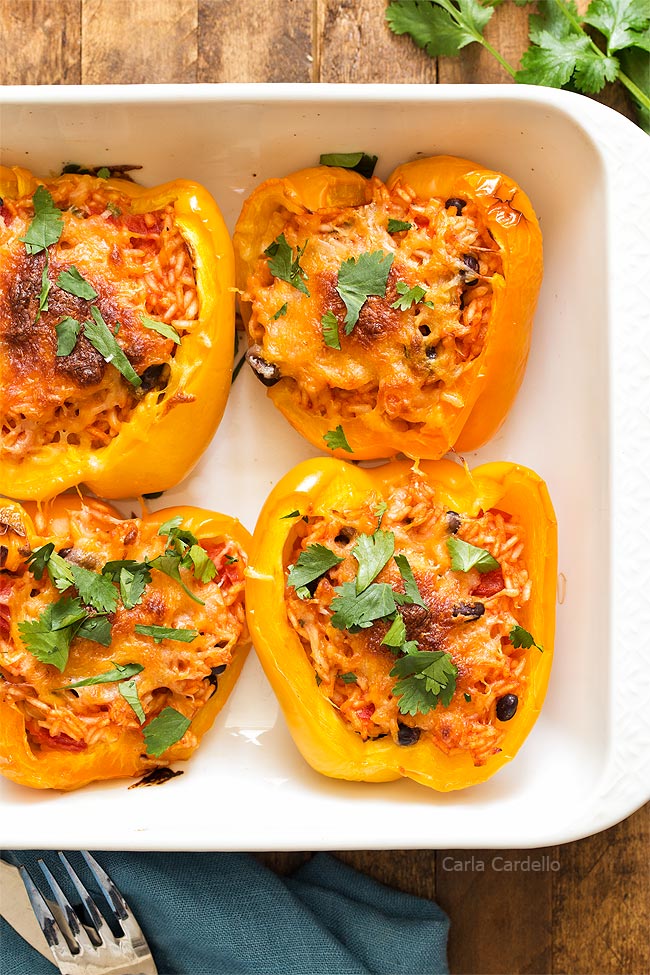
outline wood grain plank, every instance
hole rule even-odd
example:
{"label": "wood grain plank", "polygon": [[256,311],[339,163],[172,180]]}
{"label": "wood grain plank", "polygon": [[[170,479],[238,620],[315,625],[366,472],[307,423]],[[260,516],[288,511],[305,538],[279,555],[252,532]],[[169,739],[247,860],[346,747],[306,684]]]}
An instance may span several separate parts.
{"label": "wood grain plank", "polygon": [[316,0],[316,30],[319,41],[316,55],[317,81],[338,83],[379,83],[383,82],[412,83],[436,83],[436,63],[407,38],[394,35],[389,29],[385,20],[385,4],[376,0]]}
{"label": "wood grain plank", "polygon": [[199,53],[198,80],[202,82],[308,82],[313,80],[312,33],[313,24],[312,0],[285,0],[281,4],[271,0],[238,0],[237,4],[229,0],[199,0]]}
{"label": "wood grain plank", "polygon": [[[552,970],[552,887],[554,874],[551,865],[555,853],[552,849],[519,851],[446,851],[437,853],[436,900],[451,918],[449,949],[450,972],[490,975],[545,975]],[[543,868],[535,871],[531,865],[537,861]]]}
{"label": "wood grain plank", "polygon": [[82,15],[82,80],[84,84],[184,83],[196,81],[197,57],[197,0],[84,0]]}
{"label": "wood grain plank", "polygon": [[[455,58],[442,57],[438,59],[438,80],[442,83],[509,83],[513,79],[500,65],[491,53],[478,44],[472,43],[462,50],[459,56]],[[519,65],[521,56],[528,46],[528,17],[529,9],[510,2],[502,5],[495,12],[485,31],[485,37],[515,70]]]}
{"label": "wood grain plank", "polygon": [[61,0],[55,3],[50,0],[0,0],[0,80],[3,85],[38,84],[78,84],[81,80],[81,0]]}
{"label": "wood grain plank", "polygon": [[595,971],[603,974],[647,975],[650,969],[650,805],[646,805],[627,820],[602,833],[558,849],[563,868],[556,877],[553,910],[553,972],[564,975],[590,975]]}
{"label": "wood grain plank", "polygon": [[384,884],[417,896],[435,900],[436,862],[436,851],[415,851],[383,850],[381,851],[347,851],[334,853],[336,857],[363,873]]}

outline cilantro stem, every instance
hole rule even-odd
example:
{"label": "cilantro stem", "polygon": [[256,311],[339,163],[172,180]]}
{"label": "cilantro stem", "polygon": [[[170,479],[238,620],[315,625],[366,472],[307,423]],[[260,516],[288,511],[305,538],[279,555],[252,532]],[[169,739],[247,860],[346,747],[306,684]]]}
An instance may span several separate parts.
{"label": "cilantro stem", "polygon": [[[576,17],[571,9],[561,0],[553,0],[556,6],[576,31],[588,38],[589,43],[591,47],[601,59],[606,57],[594,41],[584,29],[580,20]],[[622,84],[644,108],[650,109],[650,97],[643,92],[619,67],[617,74],[617,78]]]}
{"label": "cilantro stem", "polygon": [[515,70],[503,56],[487,41],[486,41],[481,35],[477,35],[476,38],[484,47],[499,63],[510,76],[514,79],[516,74]]}

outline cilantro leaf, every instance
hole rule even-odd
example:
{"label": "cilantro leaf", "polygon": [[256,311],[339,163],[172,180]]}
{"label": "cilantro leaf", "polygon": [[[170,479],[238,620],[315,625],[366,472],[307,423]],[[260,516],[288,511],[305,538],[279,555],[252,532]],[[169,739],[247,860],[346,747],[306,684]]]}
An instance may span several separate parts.
{"label": "cilantro leaf", "polygon": [[18,629],[25,648],[43,663],[54,666],[63,673],[68,660],[70,645],[76,634],[77,628],[74,624],[85,618],[86,612],[78,599],[68,599],[64,598],[55,603],[50,603],[37,620],[19,622]]}
{"label": "cilantro leaf", "polygon": [[346,306],[345,329],[346,334],[350,334],[358,320],[361,309],[369,296],[385,296],[388,275],[395,255],[377,251],[370,253],[361,253],[357,260],[350,258],[343,262],[339,271],[336,289]]}
{"label": "cilantro leaf", "polygon": [[335,314],[332,310],[328,310],[321,318],[321,322],[323,333],[323,338],[325,343],[328,347],[340,350],[341,347],[338,326],[338,320]]}
{"label": "cilantro leaf", "polygon": [[215,577],[217,571],[214,563],[210,558],[204,548],[198,544],[195,544],[190,547],[188,554],[193,566],[195,576],[201,583],[207,583]]}
{"label": "cilantro leaf", "polygon": [[395,540],[394,534],[377,529],[373,535],[361,534],[351,552],[359,564],[356,580],[356,589],[359,594],[368,587],[393,556]]}
{"label": "cilantro leaf", "polygon": [[25,561],[28,566],[35,579],[40,580],[42,577],[50,557],[54,549],[54,544],[51,542],[32,551]]}
{"label": "cilantro leaf", "polygon": [[272,317],[272,320],[275,321],[282,317],[286,316],[288,309],[288,305],[286,301],[274,314]]}
{"label": "cilantro leaf", "polygon": [[280,517],[280,520],[293,519],[301,516],[299,509],[294,509],[294,510]]}
{"label": "cilantro leaf", "polygon": [[90,606],[100,613],[114,612],[117,608],[118,598],[117,590],[109,579],[105,576],[75,564],[70,564],[70,570],[74,584],[83,603]]}
{"label": "cilantro leaf", "polygon": [[141,321],[144,327],[154,331],[166,338],[172,340],[175,344],[180,345],[181,339],[175,328],[169,324],[152,318],[143,313],[141,315]]}
{"label": "cilantro leaf", "polygon": [[413,223],[392,218],[388,218],[387,228],[388,234],[392,234],[407,231],[413,227]]}
{"label": "cilantro leaf", "polygon": [[616,77],[618,65],[615,59],[605,58],[597,51],[593,49],[589,38],[581,32],[568,34],[558,37],[546,30],[535,31],[535,41],[523,55],[520,69],[515,77],[518,82],[528,84],[540,84],[552,87],[560,88],[569,83],[575,72],[575,82],[586,92],[597,92],[603,87],[608,75],[612,75],[611,80]]}
{"label": "cilantro leaf", "polygon": [[62,592],[74,585],[74,581],[70,564],[58,554],[53,552],[49,557],[47,564],[48,573],[51,580],[59,591]]}
{"label": "cilantro leaf", "polygon": [[93,320],[84,322],[84,334],[86,338],[104,359],[108,363],[112,364],[124,377],[130,383],[135,386],[140,386],[142,381],[133,368],[126,355],[117,342],[97,307],[92,306],[90,310]]}
{"label": "cilantro leaf", "polygon": [[57,287],[66,292],[74,296],[91,301],[95,299],[98,295],[94,288],[84,279],[76,267],[73,265],[59,274],[56,281]]}
{"label": "cilantro leaf", "polygon": [[347,673],[339,675],[341,680],[346,684],[351,683],[357,683],[357,675],[352,672],[347,672]]}
{"label": "cilantro leaf", "polygon": [[342,427],[340,424],[332,431],[327,431],[323,438],[327,446],[332,450],[341,449],[346,451],[352,453],[353,451],[348,442]]}
{"label": "cilantro leaf", "polygon": [[427,292],[419,284],[411,288],[404,282],[398,281],[395,286],[399,296],[391,305],[392,308],[398,309],[404,311],[408,310],[411,306],[422,302]]}
{"label": "cilantro leaf", "polygon": [[145,563],[136,564],[132,569],[122,566],[119,573],[119,582],[120,594],[123,604],[126,609],[132,609],[141,602],[144,591],[147,585],[151,580],[151,574]]}
{"label": "cilantro leaf", "polygon": [[273,276],[287,282],[304,294],[309,297],[310,293],[304,281],[308,277],[299,263],[307,245],[306,241],[302,248],[297,249],[296,257],[294,259],[292,250],[283,233],[265,249],[264,254],[269,257],[268,265],[270,271]]}
{"label": "cilantro leaf", "polygon": [[415,716],[418,712],[426,715],[440,703],[448,707],[455,691],[457,670],[448,653],[441,651],[416,651],[398,659],[389,675],[400,678],[394,686],[392,694],[399,699],[398,706],[401,713]]}
{"label": "cilantro leaf", "polygon": [[607,54],[629,47],[639,47],[650,51],[650,38],[647,31],[650,26],[650,5],[647,0],[592,0],[583,18],[585,22],[600,31],[607,40]]}
{"label": "cilantro leaf", "polygon": [[136,715],[141,725],[145,722],[146,716],[139,698],[136,681],[132,679],[119,683],[118,688],[120,694],[128,703]]}
{"label": "cilantro leaf", "polygon": [[179,741],[190,727],[191,721],[173,708],[165,707],[162,712],[145,726],[143,730],[147,754],[158,758],[172,745]]}
{"label": "cilantro leaf", "polygon": [[633,86],[635,90],[630,90],[636,107],[639,125],[648,133],[650,133],[650,61],[645,50],[637,48],[625,48],[621,53],[621,63],[626,76]]}
{"label": "cilantro leaf", "polygon": [[395,0],[387,7],[386,18],[392,31],[398,35],[409,34],[418,46],[425,49],[430,57],[453,56],[469,43],[480,41],[484,30],[493,13],[493,8],[484,6],[476,0],[459,0],[455,3],[450,0]]}
{"label": "cilantro leaf", "polygon": [[46,261],[43,268],[41,280],[41,291],[39,297],[39,308],[36,317],[36,322],[38,321],[43,311],[47,311],[49,307],[49,295],[51,288],[51,283],[48,277],[48,262]]}
{"label": "cilantro leaf", "polygon": [[534,645],[542,654],[544,651],[542,646],[537,644],[532,634],[523,627],[517,624],[510,630],[509,639],[513,647],[528,649]]}
{"label": "cilantro leaf", "polygon": [[389,616],[397,610],[393,591],[387,583],[373,583],[360,593],[357,592],[356,582],[350,581],[344,583],[335,589],[336,595],[332,601],[330,607],[333,613],[331,623],[335,628],[353,630],[357,628],[367,628],[376,620]]}
{"label": "cilantro leaf", "polygon": [[105,167],[100,167],[96,174],[98,178],[102,179],[106,179],[110,178],[111,173],[109,168]]}
{"label": "cilantro leaf", "polygon": [[110,646],[112,639],[112,631],[111,624],[105,616],[101,615],[97,615],[88,617],[83,621],[76,633],[76,638],[83,638],[107,647]]}
{"label": "cilantro leaf", "polygon": [[290,569],[286,583],[298,590],[321,578],[324,574],[344,560],[322,544],[317,543],[308,546],[300,555],[295,563]]}
{"label": "cilantro leaf", "polygon": [[374,510],[374,513],[378,520],[377,526],[378,530],[381,526],[382,521],[388,507],[386,502],[383,501],[378,504]]}
{"label": "cilantro leaf", "polygon": [[486,549],[480,548],[455,537],[449,537],[447,541],[447,547],[451,560],[451,570],[456,571],[467,572],[476,567],[479,572],[483,573],[498,569],[500,564]]}
{"label": "cilantro leaf", "polygon": [[416,604],[426,609],[428,609],[421,595],[412,571],[410,564],[406,555],[399,554],[394,557],[396,563],[403,581],[405,593],[410,603]]}
{"label": "cilantro leaf", "polygon": [[69,355],[75,347],[81,327],[81,323],[75,319],[69,316],[65,316],[56,326],[57,344],[56,356],[60,357]]}
{"label": "cilantro leaf", "polygon": [[339,167],[352,170],[367,178],[371,178],[373,174],[378,158],[376,155],[370,155],[363,152],[352,152],[350,153],[333,153],[321,154],[319,161],[320,165],[333,167]]}
{"label": "cilantro leaf", "polygon": [[141,664],[133,663],[122,665],[113,661],[113,669],[94,676],[77,681],[63,686],[56,690],[68,690],[93,685],[118,682],[132,677],[141,672],[144,668]]}
{"label": "cilantro leaf", "polygon": [[172,536],[182,524],[183,519],[180,514],[169,519],[160,526],[157,534],[160,536]]}
{"label": "cilantro leaf", "polygon": [[163,555],[159,556],[148,563],[149,568],[154,568],[164,573],[177,582],[191,599],[201,605],[205,603],[189,589],[182,580],[180,573],[180,559],[176,554],[170,553],[166,553]]}
{"label": "cilantro leaf", "polygon": [[398,611],[389,629],[382,640],[382,644],[394,648],[400,648],[406,641],[406,629],[404,620]]}
{"label": "cilantro leaf", "polygon": [[52,196],[44,186],[40,185],[36,190],[32,198],[34,210],[34,216],[24,237],[19,239],[26,244],[27,253],[33,255],[41,252],[59,241],[63,228],[63,222],[62,213],[54,204]]}
{"label": "cilantro leaf", "polygon": [[152,637],[155,643],[159,644],[165,639],[175,640],[180,642],[189,643],[193,642],[199,635],[198,631],[190,629],[163,627],[164,626],[135,624],[135,632],[138,634]]}

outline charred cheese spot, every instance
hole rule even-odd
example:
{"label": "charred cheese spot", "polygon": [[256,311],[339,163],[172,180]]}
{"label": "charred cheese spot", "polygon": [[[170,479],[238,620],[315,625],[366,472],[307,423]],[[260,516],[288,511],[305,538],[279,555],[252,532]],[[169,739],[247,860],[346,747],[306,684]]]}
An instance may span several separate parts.
{"label": "charred cheese spot", "polygon": [[[355,525],[364,533],[380,498],[371,496],[361,507],[310,520],[309,530],[298,529],[286,564],[293,564],[308,546],[315,543],[327,546],[344,558],[318,585],[310,599],[300,600],[291,586],[285,590],[288,617],[320,679],[320,692],[333,702],[341,719],[366,740],[389,734],[399,744],[408,727],[445,752],[467,751],[476,765],[483,765],[497,749],[505,733],[496,718],[496,702],[508,693],[525,700],[527,684],[527,650],[513,648],[507,636],[531,595],[521,527],[507,515],[495,510],[461,518],[456,536],[479,547],[487,547],[501,565],[506,588],[483,601],[480,613],[471,594],[481,576],[478,571],[451,572],[445,540],[449,537],[447,508],[435,502],[431,486],[414,472],[406,487],[397,488],[388,498],[381,529],[394,533],[396,554],[406,554],[425,607],[413,603],[399,606],[408,639],[416,641],[420,652],[447,651],[457,669],[456,689],[448,709],[440,705],[426,714],[400,714],[399,699],[392,694],[396,679],[390,676],[397,653],[382,643],[391,621],[382,619],[356,633],[334,628],[329,621],[336,587],[356,577],[358,565],[351,548],[338,545],[336,539]],[[374,581],[387,583],[399,594],[405,590],[396,564],[392,559]],[[345,672],[353,672],[358,679],[349,685],[336,678]]]}

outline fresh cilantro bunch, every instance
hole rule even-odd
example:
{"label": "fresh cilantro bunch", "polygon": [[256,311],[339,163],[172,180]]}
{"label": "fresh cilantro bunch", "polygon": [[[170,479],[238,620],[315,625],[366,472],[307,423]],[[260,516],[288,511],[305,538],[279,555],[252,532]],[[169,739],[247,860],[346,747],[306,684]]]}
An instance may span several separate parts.
{"label": "fresh cilantro bunch", "polygon": [[[457,55],[467,44],[478,43],[490,52],[516,82],[561,88],[569,87],[590,95],[600,92],[607,83],[619,81],[631,95],[637,109],[639,124],[650,133],[650,0],[592,0],[585,14],[580,15],[574,0],[545,0],[529,18],[530,46],[523,56],[520,68],[516,70],[484,37],[484,30],[502,0],[392,0],[385,14],[390,28],[396,34],[407,34],[432,57]],[[514,0],[520,7],[535,0]]]}

